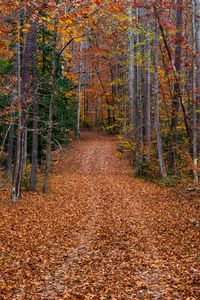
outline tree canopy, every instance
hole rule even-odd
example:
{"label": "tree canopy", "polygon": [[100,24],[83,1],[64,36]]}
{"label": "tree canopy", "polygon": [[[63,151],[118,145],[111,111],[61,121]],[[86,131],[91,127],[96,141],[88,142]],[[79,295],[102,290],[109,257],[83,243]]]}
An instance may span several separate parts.
{"label": "tree canopy", "polygon": [[198,0],[158,1],[149,0],[145,1],[83,1],[28,1],[1,1],[0,60],[0,105],[1,165],[5,168],[8,178],[13,176],[12,197],[14,203],[20,196],[24,178],[32,191],[36,189],[38,168],[44,168],[44,192],[48,191],[48,176],[50,168],[52,150],[70,142],[69,131],[74,130],[76,137],[80,138],[80,127],[102,128],[111,134],[121,135],[120,151],[128,145],[137,174],[141,176],[162,177],[165,181],[168,176],[182,178],[194,178],[195,185],[198,181],[199,129],[199,92],[200,82],[199,77],[200,26],[199,22],[200,4]]}

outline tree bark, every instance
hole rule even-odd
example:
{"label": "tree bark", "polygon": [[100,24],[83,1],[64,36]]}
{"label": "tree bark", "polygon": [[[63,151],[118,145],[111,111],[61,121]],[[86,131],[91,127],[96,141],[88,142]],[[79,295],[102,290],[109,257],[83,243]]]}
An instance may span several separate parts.
{"label": "tree bark", "polygon": [[24,49],[24,54],[22,66],[22,71],[21,69],[20,36],[20,23],[18,23],[18,96],[19,118],[19,122],[17,140],[17,152],[15,164],[15,168],[13,180],[12,191],[12,201],[16,202],[21,195],[21,189],[23,173],[25,169],[26,160],[27,142],[27,119],[28,107],[31,102],[30,96],[32,91],[32,67],[35,48],[36,37],[37,33],[36,27],[36,23],[32,22],[28,34],[27,32],[27,37]]}
{"label": "tree bark", "polygon": [[147,35],[148,33],[147,42],[147,50],[146,48],[147,54],[147,93],[146,100],[147,98],[146,109],[146,116],[145,120],[146,124],[146,128],[145,133],[146,133],[147,151],[147,161],[150,161],[151,147],[151,74],[150,70],[151,66],[151,51],[150,32],[150,22],[148,19],[147,24]]}
{"label": "tree bark", "polygon": [[128,57],[129,61],[128,72],[128,79],[129,99],[129,126],[132,133],[133,134],[135,126],[135,111],[134,107],[135,103],[135,89],[134,91],[135,83],[135,48],[134,50],[135,44],[135,35],[133,31],[133,19],[135,14],[134,12],[131,3],[128,12],[129,21],[128,36]]}
{"label": "tree bark", "polygon": [[194,176],[194,184],[198,184],[198,145],[198,138],[197,121],[198,95],[197,91],[197,87],[200,87],[199,81],[200,81],[198,76],[200,72],[199,71],[199,66],[200,60],[198,56],[200,53],[200,1],[194,0],[192,2],[192,17],[193,39],[193,83],[192,81],[193,89],[192,97],[193,103],[192,115],[193,117],[193,164],[194,172],[193,170]]}
{"label": "tree bark", "polygon": [[154,84],[155,104],[155,125],[157,141],[157,148],[159,160],[160,168],[160,172],[163,179],[165,179],[167,176],[166,170],[164,162],[163,153],[163,148],[162,143],[160,126],[159,113],[159,95],[158,76],[158,37],[159,39],[158,32],[158,27],[157,18],[155,18],[155,32],[154,49],[155,53],[154,64],[155,71],[154,72]]}
{"label": "tree bark", "polygon": [[77,120],[76,133],[76,137],[78,141],[80,138],[80,121],[81,105],[81,94],[82,80],[83,64],[82,53],[83,49],[83,45],[81,42],[79,51],[80,57],[79,68],[78,85],[78,97],[77,114]]}
{"label": "tree bark", "polygon": [[174,60],[172,54],[171,49],[168,43],[166,35],[160,19],[160,17],[157,6],[158,5],[154,4],[154,10],[156,17],[157,18],[160,30],[163,40],[168,56],[169,60],[173,70],[174,79],[175,81],[179,99],[182,111],[184,122],[186,130],[187,137],[189,142],[190,150],[190,154],[192,149],[191,144],[192,146],[191,139],[192,135],[190,125],[188,119],[186,108],[185,106],[180,84],[179,77],[176,71]]}
{"label": "tree bark", "polygon": [[176,23],[176,39],[175,56],[175,60],[174,64],[176,72],[177,77],[177,81],[175,82],[174,87],[172,106],[171,128],[172,137],[171,141],[171,145],[170,149],[171,149],[169,157],[169,168],[171,172],[176,174],[177,173],[176,164],[176,153],[175,146],[177,143],[177,130],[178,120],[179,106],[180,108],[179,101],[179,91],[180,87],[181,65],[182,41],[182,29],[183,17],[182,0],[177,0],[177,4]]}
{"label": "tree bark", "polygon": [[45,171],[44,175],[44,179],[43,192],[46,194],[48,191],[49,175],[51,163],[51,148],[52,140],[53,120],[53,110],[55,98],[55,84],[57,67],[58,61],[56,58],[56,52],[57,32],[57,26],[58,20],[56,20],[54,26],[53,41],[52,58],[52,65],[51,84],[51,95],[49,105],[49,114],[48,127],[47,140],[46,159]]}
{"label": "tree bark", "polygon": [[[34,43],[35,47],[33,61],[33,85],[34,89],[33,100],[33,105],[32,114],[33,120],[33,124],[32,149],[32,160],[31,165],[30,184],[30,190],[34,192],[36,191],[37,179],[38,158],[38,108],[37,89],[37,40],[35,40]],[[36,32],[35,37],[36,39],[37,35],[37,27],[35,27]]]}

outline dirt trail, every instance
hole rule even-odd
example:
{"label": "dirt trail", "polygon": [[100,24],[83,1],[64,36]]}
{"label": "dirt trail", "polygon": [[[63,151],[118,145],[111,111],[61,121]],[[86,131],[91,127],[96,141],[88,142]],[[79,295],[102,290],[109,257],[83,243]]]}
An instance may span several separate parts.
{"label": "dirt trail", "polygon": [[1,212],[3,219],[3,254],[2,299],[45,299],[49,300],[68,299],[136,299],[186,299],[200,299],[199,280],[199,230],[188,221],[198,218],[198,203],[174,198],[169,191],[137,179],[132,176],[133,171],[125,161],[116,158],[115,154],[116,140],[107,136],[93,133],[84,133],[81,141],[76,143],[54,168],[50,184],[50,194],[45,197],[38,194],[33,194],[31,199],[24,199],[15,207],[4,204]]}

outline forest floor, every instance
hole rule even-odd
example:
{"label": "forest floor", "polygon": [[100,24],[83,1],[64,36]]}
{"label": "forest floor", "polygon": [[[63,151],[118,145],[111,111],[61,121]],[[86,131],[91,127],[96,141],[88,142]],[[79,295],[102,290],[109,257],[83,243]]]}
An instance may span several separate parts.
{"label": "forest floor", "polygon": [[7,202],[8,192],[1,192],[0,215],[1,229],[1,286],[0,299],[11,300],[31,299],[35,300],[82,299],[94,299],[98,300],[109,299],[139,300],[152,299],[181,299],[185,300],[200,299],[200,275],[199,262],[200,256],[199,213],[200,200],[188,200],[177,197],[169,190],[133,177],[133,171],[126,161],[116,157],[116,139],[102,134],[85,132],[81,141],[75,142],[54,167],[50,179],[50,192],[46,197],[40,193],[24,193],[23,199],[13,206]]}

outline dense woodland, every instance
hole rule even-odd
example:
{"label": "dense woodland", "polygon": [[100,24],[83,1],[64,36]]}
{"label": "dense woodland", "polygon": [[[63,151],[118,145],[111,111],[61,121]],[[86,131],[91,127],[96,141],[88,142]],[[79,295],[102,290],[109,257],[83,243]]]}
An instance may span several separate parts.
{"label": "dense woodland", "polygon": [[200,0],[49,0],[0,0],[0,300],[200,300],[200,224],[199,203],[200,105]]}
{"label": "dense woodland", "polygon": [[11,198],[14,203],[21,195],[23,185],[35,192],[37,185],[37,176],[43,174],[43,191],[48,192],[48,180],[51,163],[51,154],[53,150],[60,149],[70,142],[69,132],[73,130],[77,138],[80,139],[80,127],[105,129],[110,134],[119,134],[120,140],[117,153],[128,152],[137,175],[155,179],[161,178],[167,182],[184,179],[193,180],[197,185],[199,169],[198,165],[200,130],[200,101],[199,97],[200,87],[200,0],[152,1],[123,1],[119,0],[107,1],[67,1],[47,1],[43,0],[33,1],[5,1],[1,1],[0,14],[1,27],[0,32],[0,104],[1,108],[0,119],[0,162],[6,178],[12,182]]}

